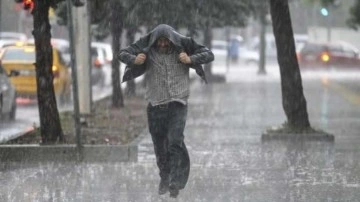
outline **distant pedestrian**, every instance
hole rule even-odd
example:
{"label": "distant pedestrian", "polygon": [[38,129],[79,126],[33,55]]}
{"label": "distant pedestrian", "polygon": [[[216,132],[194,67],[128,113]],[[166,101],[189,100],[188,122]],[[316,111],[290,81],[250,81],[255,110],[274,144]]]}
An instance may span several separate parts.
{"label": "distant pedestrian", "polygon": [[240,45],[240,41],[237,39],[234,38],[230,40],[228,53],[230,58],[233,63],[237,63],[239,58]]}
{"label": "distant pedestrian", "polygon": [[189,91],[189,68],[194,68],[197,74],[206,81],[205,75],[201,65],[213,61],[214,57],[213,53],[206,47],[197,43],[191,38],[183,36],[167,25],[161,24],[134,43],[119,52],[119,59],[127,65],[122,82],[132,80],[146,72],[146,93],[145,98],[149,103],[147,109],[149,131],[151,135],[153,143],[158,167],[160,171],[160,181],[158,193],[161,195],[169,191],[171,197],[177,197],[179,191],[185,187],[188,179],[190,168],[190,162],[188,152],[184,140],[184,131],[186,122]]}

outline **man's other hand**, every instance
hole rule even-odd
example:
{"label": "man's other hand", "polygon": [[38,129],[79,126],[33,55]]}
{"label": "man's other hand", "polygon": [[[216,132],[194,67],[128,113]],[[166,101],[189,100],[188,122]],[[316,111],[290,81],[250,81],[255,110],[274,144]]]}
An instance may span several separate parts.
{"label": "man's other hand", "polygon": [[145,62],[146,58],[146,55],[142,53],[141,53],[137,55],[134,62],[135,65],[141,65]]}
{"label": "man's other hand", "polygon": [[189,56],[188,57],[187,53],[183,52],[181,52],[179,56],[179,60],[184,64],[191,64],[191,60]]}

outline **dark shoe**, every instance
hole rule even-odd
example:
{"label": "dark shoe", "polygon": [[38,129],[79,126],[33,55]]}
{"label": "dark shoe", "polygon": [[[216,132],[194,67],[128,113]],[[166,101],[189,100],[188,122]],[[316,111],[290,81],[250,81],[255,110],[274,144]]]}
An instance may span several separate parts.
{"label": "dark shoe", "polygon": [[169,187],[170,197],[173,198],[177,198],[178,194],[179,194],[179,190],[176,186],[170,185]]}
{"label": "dark shoe", "polygon": [[168,192],[169,188],[169,182],[170,181],[161,179],[159,186],[158,193],[160,195],[166,194]]}

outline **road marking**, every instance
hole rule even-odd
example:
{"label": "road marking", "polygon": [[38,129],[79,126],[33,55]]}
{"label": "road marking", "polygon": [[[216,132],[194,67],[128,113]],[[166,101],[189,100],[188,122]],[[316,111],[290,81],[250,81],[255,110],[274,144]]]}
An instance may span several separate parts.
{"label": "road marking", "polygon": [[359,105],[360,105],[360,94],[357,93],[334,81],[330,82],[330,80],[326,77],[322,77],[321,80],[322,84],[337,92],[338,93],[349,102],[352,104]]}

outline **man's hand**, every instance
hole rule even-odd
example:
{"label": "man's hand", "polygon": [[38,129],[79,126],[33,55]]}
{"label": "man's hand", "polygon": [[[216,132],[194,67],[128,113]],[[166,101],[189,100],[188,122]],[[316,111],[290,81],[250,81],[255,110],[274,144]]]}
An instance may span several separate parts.
{"label": "man's hand", "polygon": [[183,52],[181,52],[179,56],[179,60],[184,64],[191,64],[191,60],[189,56],[188,57],[187,53]]}
{"label": "man's hand", "polygon": [[134,62],[135,65],[141,65],[145,62],[146,58],[146,55],[142,53],[141,53],[137,55]]}

